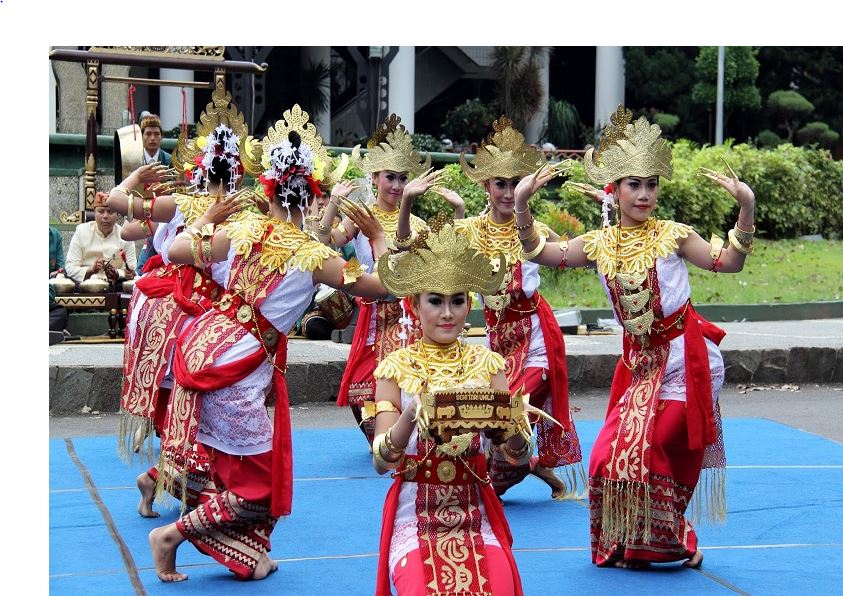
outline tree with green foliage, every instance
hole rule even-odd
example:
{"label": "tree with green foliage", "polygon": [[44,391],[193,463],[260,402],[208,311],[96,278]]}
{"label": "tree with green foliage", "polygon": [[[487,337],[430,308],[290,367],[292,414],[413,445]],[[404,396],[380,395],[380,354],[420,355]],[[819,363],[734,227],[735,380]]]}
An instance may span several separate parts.
{"label": "tree with green foliage", "polygon": [[528,47],[518,46],[496,46],[492,53],[493,58],[492,71],[497,75],[497,94],[496,103],[500,113],[507,116],[512,121],[515,128],[522,131],[540,106],[544,91],[540,76],[539,58],[543,47],[535,46]]}
{"label": "tree with green foliage", "polygon": [[786,141],[792,142],[795,133],[800,123],[808,118],[814,111],[814,105],[803,96],[797,92],[792,90],[779,90],[770,94],[767,102],[767,106],[771,113],[784,121],[779,126],[787,131]]}
{"label": "tree with green foliage", "polygon": [[480,143],[491,127],[494,117],[489,107],[480,98],[474,98],[456,106],[446,114],[442,127],[443,133],[458,144],[475,142]]}
{"label": "tree with green foliage", "polygon": [[[755,49],[747,46],[725,47],[724,72],[724,129],[732,114],[740,110],[755,110],[761,107],[761,97],[756,82],[760,71]],[[702,47],[695,61],[695,70],[698,81],[693,85],[692,96],[693,100],[713,113],[716,106],[718,67],[718,46]]]}
{"label": "tree with green foliage", "polygon": [[540,138],[552,143],[560,148],[577,148],[581,146],[581,136],[582,124],[575,106],[567,101],[550,98],[548,106],[548,115],[545,128]]}
{"label": "tree with green foliage", "polygon": [[626,46],[624,50],[626,84],[625,88],[626,104],[647,111],[655,111],[676,115],[679,120],[671,136],[691,138],[702,142],[706,139],[709,125],[705,114],[701,114],[698,106],[692,99],[691,94],[696,78],[694,62],[699,50],[697,46],[675,47],[640,47]]}
{"label": "tree with green foliage", "polygon": [[825,148],[831,148],[838,140],[840,136],[837,132],[830,130],[829,126],[824,122],[815,121],[807,124],[796,132],[796,137],[800,145],[808,145],[815,144]]}
{"label": "tree with green foliage", "polygon": [[[763,97],[768,97],[772,92],[782,89],[792,89],[797,91],[813,104],[815,108],[811,119],[827,123],[832,131],[843,133],[843,56],[843,45],[828,46],[795,47],[767,46],[759,48],[758,57],[760,64],[759,86]],[[774,119],[759,123],[759,128],[773,128],[777,123]]]}

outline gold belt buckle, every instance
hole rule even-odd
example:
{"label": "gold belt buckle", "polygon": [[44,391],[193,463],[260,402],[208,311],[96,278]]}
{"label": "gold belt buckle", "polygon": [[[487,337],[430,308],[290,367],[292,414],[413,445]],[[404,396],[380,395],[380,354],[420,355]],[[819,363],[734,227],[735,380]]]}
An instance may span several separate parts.
{"label": "gold belt buckle", "polygon": [[252,310],[250,305],[246,304],[243,304],[238,308],[236,316],[239,322],[244,324],[252,319]]}
{"label": "gold belt buckle", "polygon": [[445,459],[439,463],[437,467],[437,475],[440,481],[444,483],[449,483],[455,479],[456,475],[456,467],[454,463]]}

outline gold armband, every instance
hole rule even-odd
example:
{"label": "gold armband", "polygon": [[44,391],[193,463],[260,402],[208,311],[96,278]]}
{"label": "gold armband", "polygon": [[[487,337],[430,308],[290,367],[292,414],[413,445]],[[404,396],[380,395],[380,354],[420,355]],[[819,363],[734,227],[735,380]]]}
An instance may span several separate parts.
{"label": "gold armband", "polygon": [[343,266],[342,273],[343,279],[342,283],[344,288],[347,288],[354,284],[365,272],[365,270],[361,263],[354,256]]}
{"label": "gold armband", "polygon": [[382,412],[389,412],[393,413],[400,414],[400,410],[389,400],[380,400],[375,402],[375,415],[376,415]]}
{"label": "gold armband", "polygon": [[539,236],[539,241],[536,247],[532,250],[528,252],[524,250],[522,244],[522,253],[521,258],[525,261],[530,261],[541,253],[544,248],[546,244],[546,236]]}
{"label": "gold armband", "polygon": [[[127,223],[132,221],[134,216],[133,210],[133,206],[134,198],[132,194],[128,193],[127,210],[126,221]],[[125,190],[119,187],[123,192],[125,192]]]}
{"label": "gold armband", "polygon": [[714,271],[719,262],[721,254],[723,249],[724,243],[723,239],[716,235],[712,235],[710,242],[710,255],[712,259],[712,271]]}

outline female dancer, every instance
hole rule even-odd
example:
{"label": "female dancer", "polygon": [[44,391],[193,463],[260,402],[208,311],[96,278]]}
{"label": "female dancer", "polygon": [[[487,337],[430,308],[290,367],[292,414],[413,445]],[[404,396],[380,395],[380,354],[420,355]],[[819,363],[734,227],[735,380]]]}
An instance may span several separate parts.
{"label": "female dancer", "polygon": [[[582,458],[579,442],[569,408],[567,370],[563,337],[550,307],[538,291],[539,267],[523,258],[514,217],[514,190],[521,179],[545,163],[544,153],[525,145],[523,135],[512,127],[509,120],[503,117],[493,123],[494,134],[482,143],[475,159],[475,167],[469,166],[461,155],[461,164],[466,176],[485,187],[489,202],[487,213],[455,221],[456,228],[468,236],[473,247],[496,261],[506,274],[500,287],[482,296],[489,348],[505,357],[507,379],[512,390],[523,388],[531,403],[559,421],[561,427],[541,417],[536,423],[538,457],[519,467],[512,466],[496,446],[490,452],[490,475],[496,492],[499,496],[532,473],[549,484],[554,499],[566,498],[566,485],[554,472],[554,468],[580,463]],[[421,194],[409,184],[404,193],[398,231],[398,235],[410,235],[406,222],[413,199]],[[584,480],[584,473],[578,465],[565,470],[575,495],[578,475]],[[557,239],[556,234],[542,224],[536,224],[537,233],[544,238]]]}
{"label": "female dancer", "polygon": [[[196,508],[173,523],[151,531],[149,538],[158,577],[167,583],[188,578],[176,569],[176,548],[186,540],[244,579],[263,579],[278,566],[268,555],[271,533],[279,516],[290,514],[292,501],[292,446],[286,379],[287,332],[307,307],[318,282],[359,295],[386,297],[384,287],[353,260],[348,263],[300,229],[310,200],[319,192],[319,177],[331,177],[333,166],[306,112],[296,105],[279,119],[260,143],[265,171],[259,178],[271,200],[269,217],[256,213],[214,229],[238,208],[236,197],[221,198],[192,226],[176,238],[169,250],[171,261],[201,266],[231,260],[225,290],[214,299],[213,309],[196,318],[179,337],[174,359],[176,385],[162,453],[178,455],[188,453],[192,444],[199,441],[211,455],[210,479],[204,486]],[[272,389],[275,395],[274,421],[270,419],[264,402]],[[365,217],[354,223],[374,235]]]}
{"label": "female dancer", "polygon": [[[172,184],[161,183],[167,172],[166,166],[155,164],[141,166],[110,192],[108,206],[127,215],[129,233],[136,225],[148,235],[156,225],[152,243],[158,253],[146,263],[143,276],[136,282],[128,312],[127,334],[124,353],[124,375],[121,395],[120,452],[128,455],[130,441],[134,440],[134,451],[140,451],[144,437],[149,436],[147,455],[152,458],[151,428],[159,435],[163,434],[168,401],[173,383],[172,356],[178,335],[192,319],[207,310],[225,282],[228,270],[226,263],[203,269],[189,265],[177,265],[169,262],[167,250],[184,226],[193,224],[218,194],[234,192],[242,178],[245,163],[253,175],[260,170],[250,159],[240,159],[247,154],[248,131],[242,115],[232,103],[229,94],[219,87],[200,118],[195,139],[180,138],[173,164],[177,171],[192,172],[192,192],[170,194],[176,187]],[[207,479],[208,461],[200,447],[184,461],[167,463],[178,478],[186,468],[186,504],[193,507]],[[144,517],[159,517],[152,508],[159,468],[155,465],[137,477],[137,485],[141,494],[137,512]],[[156,192],[151,199],[136,198],[132,188],[149,185]]]}
{"label": "female dancer", "polygon": [[684,515],[703,468],[716,469],[708,496],[702,499],[713,506],[712,517],[725,517],[725,455],[717,400],[724,378],[723,359],[717,346],[725,333],[701,317],[691,305],[686,260],[697,267],[719,272],[739,272],[753,247],[754,192],[729,169],[730,176],[706,170],[701,173],[719,184],[737,200],[741,208],[734,229],[729,231],[727,246],[716,236],[708,243],[688,225],[651,217],[658,200],[660,176],[669,179],[672,174],[672,152],[657,125],[650,125],[643,117],[632,123],[632,113],[621,105],[613,116],[598,150],[590,149],[585,156],[585,169],[593,184],[611,184],[611,194],[620,210],[620,222],[566,241],[550,242],[537,235],[526,202],[552,175],[545,168],[521,181],[515,195],[520,236],[527,257],[545,265],[563,267],[596,266],[616,316],[624,328],[623,353],[615,371],[606,419],[592,450],[589,467],[592,561],[601,566],[639,568],[653,563],[688,559],[684,565],[697,568],[703,560],[695,531]]}
{"label": "female dancer", "polygon": [[[371,446],[374,435],[374,382],[372,374],[376,366],[388,354],[417,337],[417,332],[410,327],[411,322],[401,301],[358,299],[359,311],[348,361],[339,387],[337,406],[350,406],[357,422]],[[352,151],[352,163],[371,176],[376,186],[376,199],[370,208],[383,228],[384,239],[392,241],[395,237],[398,214],[398,203],[409,178],[424,172],[420,179],[426,191],[433,183],[437,173],[429,170],[430,156],[423,163],[418,152],[413,148],[411,136],[400,122],[400,118],[393,113],[377,130],[367,144],[369,151],[361,158],[359,145]],[[331,227],[342,197],[347,197],[354,187],[350,180],[342,184],[335,197],[327,205],[319,227],[319,239],[326,244],[337,247],[353,241],[356,257],[369,272],[373,271],[377,258],[386,252],[386,244],[373,241],[346,217],[337,229]],[[412,217],[410,224],[415,231],[423,229],[427,226],[420,218]]]}
{"label": "female dancer", "polygon": [[[506,271],[494,267],[487,257],[472,247],[467,238],[442,222],[434,223],[425,244],[415,245],[413,252],[379,259],[379,276],[386,287],[395,295],[411,296],[411,305],[419,320],[422,337],[409,346],[389,354],[376,368],[376,435],[373,447],[374,466],[381,475],[390,469],[395,480],[387,496],[383,516],[376,595],[390,595],[390,577],[399,595],[454,594],[494,594],[498,596],[522,594],[520,579],[511,550],[511,535],[500,503],[489,486],[484,451],[491,439],[476,431],[442,438],[438,443],[417,420],[421,395],[434,390],[475,387],[508,390],[503,357],[483,346],[461,343],[458,339],[471,305],[470,291],[488,294],[496,291]],[[519,426],[508,433],[489,433],[510,462],[517,466],[528,462],[532,453],[529,430]]]}

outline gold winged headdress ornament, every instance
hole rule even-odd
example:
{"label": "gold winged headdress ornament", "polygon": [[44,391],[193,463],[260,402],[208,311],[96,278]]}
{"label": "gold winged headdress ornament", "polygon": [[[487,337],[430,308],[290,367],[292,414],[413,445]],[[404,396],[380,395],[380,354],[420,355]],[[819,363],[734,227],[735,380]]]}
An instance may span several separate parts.
{"label": "gold winged headdress ornament", "polygon": [[283,205],[288,206],[289,198],[296,196],[302,199],[298,206],[302,209],[306,208],[310,198],[321,195],[321,187],[328,188],[340,180],[348,164],[347,157],[344,156],[335,162],[331,159],[315,126],[310,122],[308,113],[296,104],[291,108],[284,111],[282,117],[268,130],[267,134],[261,141],[262,152],[261,163],[263,171],[259,178],[267,197],[271,199],[276,195],[280,197]]}
{"label": "gold winged headdress ornament", "polygon": [[460,162],[463,172],[474,182],[481,183],[492,178],[502,178],[506,179],[530,175],[547,162],[544,153],[538,149],[531,147],[524,142],[524,135],[512,127],[512,123],[506,116],[501,116],[498,120],[494,121],[493,126],[494,131],[483,141],[474,158],[473,167],[467,163],[464,152],[460,156]]}
{"label": "gold winged headdress ornament", "polygon": [[378,274],[382,283],[393,295],[401,297],[430,292],[448,295],[471,291],[492,295],[500,286],[506,271],[502,268],[496,267],[489,258],[472,247],[468,237],[454,229],[453,223],[441,213],[429,222],[430,230],[421,232],[408,252],[383,255],[378,262]]}
{"label": "gold winged headdress ornament", "polygon": [[673,173],[671,148],[668,142],[661,138],[661,130],[658,125],[649,123],[644,116],[632,123],[633,113],[621,104],[610,118],[611,123],[606,126],[598,148],[589,148],[584,157],[585,172],[593,183],[603,185],[631,176],[643,177],[660,176],[670,179]]}
{"label": "gold winged headdress ornament", "polygon": [[430,168],[431,158],[428,154],[426,160],[422,161],[419,153],[414,149],[411,136],[396,114],[391,114],[386,120],[375,132],[367,144],[368,151],[366,155],[361,157],[359,144],[353,148],[351,160],[353,164],[363,171],[369,174],[382,171],[407,172],[411,178]]}
{"label": "gold winged headdress ornament", "polygon": [[196,137],[188,141],[185,131],[180,136],[173,157],[173,168],[189,176],[193,185],[207,187],[207,175],[215,159],[226,161],[232,174],[229,183],[233,192],[238,178],[245,172],[256,176],[260,171],[260,147],[250,135],[243,115],[232,102],[230,94],[220,85],[213,92],[211,101],[202,113],[196,127]]}

